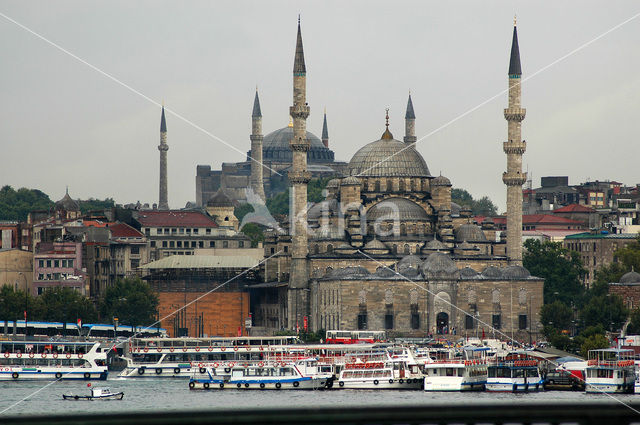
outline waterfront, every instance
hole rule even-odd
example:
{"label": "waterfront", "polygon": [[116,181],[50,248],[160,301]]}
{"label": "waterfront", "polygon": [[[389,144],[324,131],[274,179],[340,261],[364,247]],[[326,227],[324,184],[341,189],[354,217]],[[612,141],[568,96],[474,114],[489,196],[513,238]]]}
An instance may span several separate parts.
{"label": "waterfront", "polygon": [[[331,407],[368,406],[372,407],[391,406],[411,406],[489,404],[514,402],[520,404],[533,403],[540,404],[561,403],[582,404],[598,402],[615,404],[617,399],[627,404],[640,401],[640,395],[624,395],[586,394],[582,392],[570,392],[554,391],[524,394],[500,393],[426,393],[422,391],[370,391],[342,390],[320,391],[247,391],[243,390],[217,391],[189,391],[186,380],[168,379],[164,380],[124,379],[111,379],[105,382],[93,382],[94,386],[108,386],[113,391],[124,391],[126,397],[121,401],[98,401],[90,402],[62,400],[62,393],[86,394],[89,390],[85,381],[49,382],[0,382],[0,412],[25,397],[24,401],[4,413],[5,416],[92,413],[153,412],[189,410],[224,409]],[[47,384],[52,384],[36,394],[32,394]]]}

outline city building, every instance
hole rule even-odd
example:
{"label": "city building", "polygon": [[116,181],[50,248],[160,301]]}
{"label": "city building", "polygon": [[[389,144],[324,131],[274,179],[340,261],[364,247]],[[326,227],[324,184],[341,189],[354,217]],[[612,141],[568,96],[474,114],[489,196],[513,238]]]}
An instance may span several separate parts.
{"label": "city building", "polygon": [[606,231],[594,231],[565,236],[563,246],[568,249],[579,253],[584,267],[587,271],[583,279],[584,284],[588,289],[595,280],[595,272],[601,267],[605,265],[609,265],[614,262],[614,255],[617,250],[625,247],[629,244],[637,240],[639,234],[612,234]]}
{"label": "city building", "polygon": [[147,239],[142,233],[130,226],[124,223],[111,223],[107,226],[110,233],[109,247],[110,249],[110,282],[135,276],[137,268],[149,262],[149,248]]}
{"label": "city building", "polygon": [[57,287],[65,287],[72,288],[84,295],[89,295],[90,291],[86,270],[83,261],[83,248],[81,242],[67,241],[63,242],[41,242],[37,245],[36,250],[33,256],[33,283],[31,291],[31,295],[39,295],[47,289]]}
{"label": "city building", "polygon": [[[136,211],[135,218],[140,227],[140,231],[149,240],[149,260],[154,261],[172,255],[194,255],[194,250],[205,248],[247,248],[251,247],[251,241],[246,235],[237,232],[233,226],[227,227],[221,227],[215,219],[200,211],[167,210],[167,211],[149,210]],[[226,217],[232,222],[237,221],[234,215],[231,219],[227,214],[222,220]]]}
{"label": "city building", "polygon": [[0,249],[0,286],[7,285],[17,290],[31,290],[33,279],[33,252],[27,251],[17,248],[10,249]]}

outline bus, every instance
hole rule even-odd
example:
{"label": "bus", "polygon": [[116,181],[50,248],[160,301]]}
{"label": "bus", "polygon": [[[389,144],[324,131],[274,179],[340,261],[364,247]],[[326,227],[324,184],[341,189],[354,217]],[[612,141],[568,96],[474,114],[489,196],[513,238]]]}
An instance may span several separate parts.
{"label": "bus", "polygon": [[0,333],[4,335],[12,335],[49,336],[81,337],[80,329],[76,323],[50,322],[27,321],[25,326],[25,320],[11,321],[5,320],[0,322]]}
{"label": "bus", "polygon": [[142,338],[147,337],[155,337],[166,338],[168,335],[166,329],[162,328],[154,327],[136,326],[118,325],[117,328],[113,325],[107,324],[83,324],[82,327],[84,335],[89,338],[112,338],[123,337],[127,338],[132,337]]}
{"label": "bus", "polygon": [[386,335],[385,331],[368,331],[363,330],[357,331],[330,330],[326,332],[326,344],[346,344],[369,343],[384,342],[386,339]]}
{"label": "bus", "polygon": [[133,326],[120,325],[116,328],[111,324],[83,324],[80,326],[76,323],[27,321],[25,329],[25,320],[11,321],[0,321],[0,334],[4,336],[15,336],[66,337],[105,339],[123,337],[127,338],[132,337],[168,337],[166,329],[157,327]]}

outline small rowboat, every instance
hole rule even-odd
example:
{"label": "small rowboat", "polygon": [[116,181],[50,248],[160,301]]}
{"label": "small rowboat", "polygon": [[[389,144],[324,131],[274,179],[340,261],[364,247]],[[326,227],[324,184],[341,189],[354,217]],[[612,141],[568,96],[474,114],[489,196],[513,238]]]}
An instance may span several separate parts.
{"label": "small rowboat", "polygon": [[85,401],[100,400],[122,400],[124,393],[122,392],[112,393],[110,389],[106,388],[91,388],[91,395],[83,395],[63,394],[63,400],[81,400]]}

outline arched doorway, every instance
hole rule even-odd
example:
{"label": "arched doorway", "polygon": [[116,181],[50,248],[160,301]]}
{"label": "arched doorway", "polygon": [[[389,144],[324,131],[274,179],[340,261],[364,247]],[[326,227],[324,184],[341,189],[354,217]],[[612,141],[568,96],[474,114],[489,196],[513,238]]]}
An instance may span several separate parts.
{"label": "arched doorway", "polygon": [[449,332],[449,315],[445,312],[441,312],[437,314],[436,318],[436,322],[437,334],[448,334]]}

